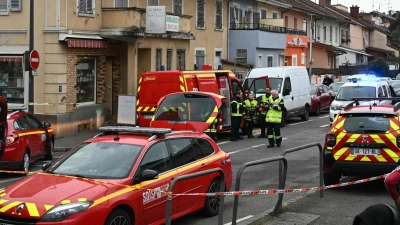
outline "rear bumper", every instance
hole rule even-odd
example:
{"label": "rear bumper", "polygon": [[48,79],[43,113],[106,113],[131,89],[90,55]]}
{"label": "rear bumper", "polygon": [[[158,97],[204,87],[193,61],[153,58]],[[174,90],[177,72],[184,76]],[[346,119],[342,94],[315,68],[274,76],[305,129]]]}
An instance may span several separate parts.
{"label": "rear bumper", "polygon": [[14,170],[19,168],[22,162],[8,161],[6,161],[0,160],[0,169],[3,170]]}
{"label": "rear bumper", "polygon": [[323,167],[325,172],[329,172],[335,174],[347,176],[362,176],[366,175],[371,176],[376,176],[385,174],[390,172],[394,170],[398,165],[394,163],[385,163],[365,162],[339,161],[339,162],[335,160],[330,151],[325,151],[323,163]]}

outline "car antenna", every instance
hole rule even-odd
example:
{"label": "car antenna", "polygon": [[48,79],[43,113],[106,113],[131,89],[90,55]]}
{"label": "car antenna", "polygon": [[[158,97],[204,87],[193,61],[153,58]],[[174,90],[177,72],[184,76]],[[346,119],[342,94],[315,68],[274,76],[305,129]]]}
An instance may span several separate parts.
{"label": "car antenna", "polygon": [[[116,141],[120,139],[118,135],[118,131],[116,132],[116,136],[114,137],[114,141]],[[117,130],[119,129],[118,128],[119,124],[117,122],[116,128],[117,126]]]}
{"label": "car antenna", "polygon": [[175,120],[174,124],[171,129],[173,132],[174,130],[174,128],[178,121],[180,121],[180,117],[179,116],[177,120]]}

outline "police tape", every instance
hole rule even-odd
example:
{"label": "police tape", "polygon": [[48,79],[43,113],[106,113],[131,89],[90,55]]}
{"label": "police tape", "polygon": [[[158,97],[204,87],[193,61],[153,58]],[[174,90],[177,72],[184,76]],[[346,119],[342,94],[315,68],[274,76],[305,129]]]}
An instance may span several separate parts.
{"label": "police tape", "polygon": [[53,176],[69,178],[74,179],[96,183],[112,185],[135,190],[145,190],[149,191],[162,193],[168,196],[234,196],[257,195],[266,195],[286,193],[315,192],[313,191],[323,190],[341,187],[364,183],[381,179],[385,178],[389,173],[382,175],[364,179],[325,186],[321,186],[308,188],[288,189],[282,189],[260,190],[250,190],[242,191],[224,192],[202,193],[190,193],[174,194],[173,192],[163,191],[164,190],[168,190],[169,184],[161,190],[142,188],[135,186],[120,184],[97,179],[85,178],[69,175],[55,174],[51,173],[37,172],[11,171],[4,170],[0,170],[0,173],[18,174],[31,175],[37,174],[49,176]]}

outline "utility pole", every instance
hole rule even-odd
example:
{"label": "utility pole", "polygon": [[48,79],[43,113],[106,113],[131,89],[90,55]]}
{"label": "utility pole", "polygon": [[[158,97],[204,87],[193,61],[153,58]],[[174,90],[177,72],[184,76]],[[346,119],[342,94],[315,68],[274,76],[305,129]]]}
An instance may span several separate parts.
{"label": "utility pole", "polygon": [[309,75],[311,79],[312,71],[312,50],[313,34],[314,30],[313,21],[313,14],[309,15],[311,16],[310,25],[310,36],[309,40],[310,46],[309,45],[310,49],[310,53],[309,56],[310,54],[309,63]]}
{"label": "utility pole", "polygon": [[[34,49],[34,0],[30,0],[30,19],[29,38],[29,55]],[[34,102],[34,81],[32,73],[32,68],[33,67],[29,66],[29,94],[28,107],[28,111],[33,114],[34,112],[34,107],[32,103]]]}

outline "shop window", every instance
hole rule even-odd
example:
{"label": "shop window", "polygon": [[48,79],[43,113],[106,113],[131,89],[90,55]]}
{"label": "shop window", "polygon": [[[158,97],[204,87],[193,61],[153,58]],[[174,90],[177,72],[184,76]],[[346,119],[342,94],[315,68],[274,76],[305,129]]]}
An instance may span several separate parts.
{"label": "shop window", "polygon": [[172,49],[167,49],[167,61],[166,59],[167,63],[167,70],[171,70],[172,68]]}
{"label": "shop window", "polygon": [[182,50],[177,50],[177,66],[178,68],[179,66],[180,70],[185,70],[185,50],[181,49]]}
{"label": "shop window", "polygon": [[161,61],[162,53],[162,49],[156,49],[156,71],[160,71],[161,69]]}
{"label": "shop window", "polygon": [[77,81],[76,79],[77,84],[76,87],[77,87],[76,91],[77,95],[77,103],[95,103],[96,85],[96,58],[94,57],[78,57],[78,60],[76,68],[77,68]]}
{"label": "shop window", "polygon": [[24,73],[22,65],[22,57],[11,61],[5,61],[8,60],[6,56],[0,58],[0,91],[1,95],[6,99],[8,103],[24,103]]}

